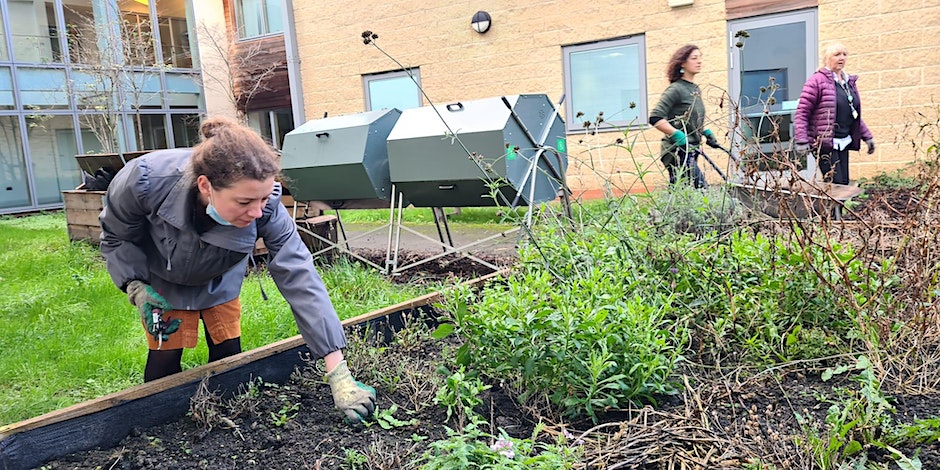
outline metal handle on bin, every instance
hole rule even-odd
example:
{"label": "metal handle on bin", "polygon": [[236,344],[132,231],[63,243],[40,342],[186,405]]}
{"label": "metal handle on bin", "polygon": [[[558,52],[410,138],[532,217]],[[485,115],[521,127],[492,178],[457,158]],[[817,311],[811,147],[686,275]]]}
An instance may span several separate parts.
{"label": "metal handle on bin", "polygon": [[442,184],[438,186],[439,191],[440,190],[451,190],[455,189],[456,185],[454,184]]}
{"label": "metal handle on bin", "polygon": [[454,103],[446,105],[446,109],[449,111],[453,112],[458,111],[462,111],[464,107],[462,103],[460,102],[456,102],[458,103]]}
{"label": "metal handle on bin", "polygon": [[315,134],[315,137],[320,138],[325,137],[329,137],[330,134],[327,132],[323,132]]}

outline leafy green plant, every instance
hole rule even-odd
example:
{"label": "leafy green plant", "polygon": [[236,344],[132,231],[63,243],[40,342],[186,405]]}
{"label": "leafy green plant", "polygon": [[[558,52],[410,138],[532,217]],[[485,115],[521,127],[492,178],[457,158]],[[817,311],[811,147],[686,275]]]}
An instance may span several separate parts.
{"label": "leafy green plant", "polygon": [[272,424],[277,427],[281,427],[291,420],[296,416],[299,409],[299,403],[294,403],[290,404],[284,404],[279,410],[270,412],[270,416]]}
{"label": "leafy green plant", "polygon": [[482,431],[479,426],[486,423],[471,423],[461,433],[447,428],[449,438],[431,443],[430,449],[415,462],[420,464],[423,470],[446,470],[464,468],[503,470],[570,469],[578,460],[579,448],[567,446],[564,436],[552,444],[536,441],[543,428],[541,424],[537,426],[530,438],[526,439],[513,438],[501,430],[499,436],[493,436]]}
{"label": "leafy green plant", "polygon": [[797,413],[797,418],[807,436],[802,440],[814,457],[817,464],[824,470],[841,468],[846,463],[863,463],[867,457],[861,452],[869,446],[887,447],[881,439],[883,431],[890,426],[890,414],[895,410],[888,398],[880,391],[880,381],[876,378],[870,360],[865,356],[859,356],[853,366],[845,365],[826,369],[821,376],[825,382],[852,369],[858,372],[852,379],[860,385],[857,391],[848,391],[843,399],[831,405],[826,413],[825,428],[821,430],[807,417]]}
{"label": "leafy green plant", "polygon": [[344,455],[344,459],[342,463],[342,468],[352,470],[357,470],[365,468],[368,463],[368,456],[358,450],[346,448],[348,449],[343,449]]}
{"label": "leafy green plant", "polygon": [[459,430],[463,428],[466,422],[473,422],[478,416],[474,410],[476,406],[482,404],[482,400],[479,395],[484,391],[491,389],[491,385],[485,385],[478,377],[468,375],[463,367],[452,373],[442,365],[439,369],[440,374],[447,376],[444,383],[439,387],[433,401],[446,409],[447,419],[456,418]]}
{"label": "leafy green plant", "polygon": [[401,427],[414,426],[418,424],[417,419],[403,420],[398,419],[394,415],[398,410],[398,406],[393,404],[390,408],[384,409],[376,408],[373,415],[374,422],[365,421],[365,425],[368,427],[376,423],[383,429],[388,430]]}

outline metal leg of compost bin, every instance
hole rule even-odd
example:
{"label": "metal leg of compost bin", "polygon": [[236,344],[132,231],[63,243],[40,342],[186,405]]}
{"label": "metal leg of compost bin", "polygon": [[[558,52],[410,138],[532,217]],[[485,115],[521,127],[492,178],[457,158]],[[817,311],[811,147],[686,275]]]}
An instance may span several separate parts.
{"label": "metal leg of compost bin", "polygon": [[514,233],[520,230],[519,226],[475,241],[468,244],[456,247],[448,245],[425,235],[417,231],[399,223],[397,230],[404,230],[414,235],[440,245],[444,248],[444,252],[419,260],[404,266],[395,266],[390,274],[396,274],[406,270],[440,258],[448,255],[455,254],[475,261],[497,272],[501,268],[469,253],[467,249],[485,242]]}

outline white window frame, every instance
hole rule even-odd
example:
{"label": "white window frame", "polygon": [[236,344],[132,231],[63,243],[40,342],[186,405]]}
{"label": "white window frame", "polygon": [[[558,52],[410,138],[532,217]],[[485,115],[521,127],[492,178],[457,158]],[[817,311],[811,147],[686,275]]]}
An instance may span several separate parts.
{"label": "white window frame", "polygon": [[[584,131],[584,121],[594,121],[599,112],[603,112],[605,125],[601,125],[598,130],[617,128],[640,127],[647,125],[648,107],[645,36],[641,34],[633,36],[566,46],[562,48],[564,72],[564,85],[566,100],[565,104],[566,126],[569,132]],[[638,55],[636,72],[638,79],[637,87],[639,97],[634,101],[635,107],[622,109],[604,109],[596,110],[574,109],[579,107],[577,102],[579,97],[574,95],[575,86],[571,66],[571,55],[586,52],[596,52],[624,46],[637,46]],[[622,80],[623,72],[609,69],[605,71],[609,76],[599,77],[603,80]],[[636,117],[623,118],[623,111],[632,111],[636,112]],[[619,98],[611,97],[610,102],[618,102]],[[585,113],[580,117],[575,116],[580,112]]]}
{"label": "white window frame", "polygon": [[373,111],[372,98],[370,90],[370,83],[389,79],[407,77],[411,80],[412,77],[417,86],[416,95],[416,103],[414,107],[421,107],[423,104],[423,97],[421,91],[420,69],[416,67],[411,69],[371,74],[365,74],[362,76],[365,101],[365,107],[366,111]]}

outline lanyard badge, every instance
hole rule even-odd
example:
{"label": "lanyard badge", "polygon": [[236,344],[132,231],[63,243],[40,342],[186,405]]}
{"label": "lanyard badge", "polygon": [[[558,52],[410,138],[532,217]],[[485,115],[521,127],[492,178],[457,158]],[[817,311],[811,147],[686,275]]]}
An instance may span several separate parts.
{"label": "lanyard badge", "polygon": [[858,113],[854,105],[854,96],[852,92],[848,86],[848,80],[837,80],[837,81],[846,94],[849,105],[852,112],[853,119],[858,119]]}

